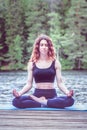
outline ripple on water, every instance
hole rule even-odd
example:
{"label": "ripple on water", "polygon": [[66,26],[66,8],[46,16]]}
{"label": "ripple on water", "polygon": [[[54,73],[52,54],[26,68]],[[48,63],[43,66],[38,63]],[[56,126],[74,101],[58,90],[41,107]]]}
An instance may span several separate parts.
{"label": "ripple on water", "polygon": [[[0,101],[1,105],[2,103],[4,104],[12,102],[13,97],[12,92],[13,89],[15,88],[19,91],[25,84],[27,80],[27,72],[3,72],[5,73],[0,73]],[[87,103],[87,71],[63,71],[62,73],[64,77],[65,84],[69,89],[73,89],[74,91],[74,96],[76,103]],[[56,87],[57,90],[58,95],[62,95],[63,93]],[[31,89],[30,93],[31,93],[35,90],[33,89],[35,88]],[[55,85],[56,86],[56,83]]]}

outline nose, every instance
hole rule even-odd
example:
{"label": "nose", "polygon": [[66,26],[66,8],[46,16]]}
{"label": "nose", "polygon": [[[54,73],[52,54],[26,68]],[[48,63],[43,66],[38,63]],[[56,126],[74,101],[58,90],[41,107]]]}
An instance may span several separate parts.
{"label": "nose", "polygon": [[43,48],[46,48],[45,44],[44,46],[43,44]]}

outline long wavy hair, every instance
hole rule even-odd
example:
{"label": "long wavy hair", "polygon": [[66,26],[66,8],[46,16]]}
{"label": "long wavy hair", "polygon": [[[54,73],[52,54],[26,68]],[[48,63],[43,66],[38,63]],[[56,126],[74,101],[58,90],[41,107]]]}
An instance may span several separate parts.
{"label": "long wavy hair", "polygon": [[48,44],[48,57],[53,60],[56,59],[56,55],[55,51],[51,38],[49,36],[43,34],[39,35],[36,39],[33,47],[33,49],[30,60],[28,61],[37,62],[40,56],[39,45],[40,47],[40,41],[42,40],[46,40]]}

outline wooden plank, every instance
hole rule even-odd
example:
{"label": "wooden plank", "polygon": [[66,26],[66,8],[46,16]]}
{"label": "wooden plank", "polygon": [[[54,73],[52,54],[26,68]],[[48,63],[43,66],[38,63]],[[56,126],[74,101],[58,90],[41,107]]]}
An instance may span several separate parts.
{"label": "wooden plank", "polygon": [[1,110],[0,113],[0,130],[87,130],[87,112],[75,111],[34,111],[16,110],[18,111],[9,110],[5,111]]}

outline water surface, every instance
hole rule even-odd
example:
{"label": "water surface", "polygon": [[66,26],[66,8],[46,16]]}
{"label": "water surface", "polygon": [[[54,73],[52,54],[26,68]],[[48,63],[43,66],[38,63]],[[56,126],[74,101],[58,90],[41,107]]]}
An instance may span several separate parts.
{"label": "water surface", "polygon": [[[16,71],[18,72],[14,71],[16,72],[0,72],[0,104],[4,104],[11,103],[13,98],[12,91],[14,88],[18,90],[18,91],[21,90],[21,89],[25,84],[27,80],[27,72],[23,71]],[[64,78],[65,84],[66,85],[68,89],[73,89],[74,91],[74,96],[76,104],[77,103],[81,103],[83,104],[87,103],[87,71],[63,71],[62,74]],[[63,95],[63,93],[57,88],[56,83],[55,85],[58,95]],[[34,92],[34,86],[35,88],[34,84],[33,87],[29,93],[26,94],[32,93],[33,90]]]}

